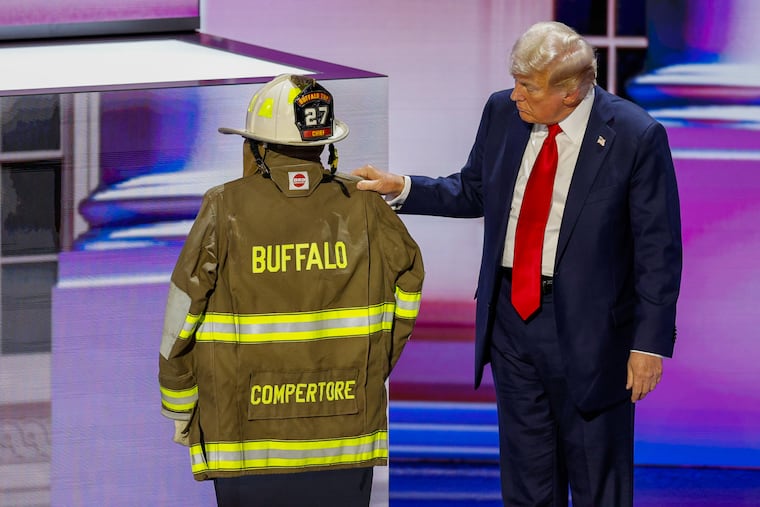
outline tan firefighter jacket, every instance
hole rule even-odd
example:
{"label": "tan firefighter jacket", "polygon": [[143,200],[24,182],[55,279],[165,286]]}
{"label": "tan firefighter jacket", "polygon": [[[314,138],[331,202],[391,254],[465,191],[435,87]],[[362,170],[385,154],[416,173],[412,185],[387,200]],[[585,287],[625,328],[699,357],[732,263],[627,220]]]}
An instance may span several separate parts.
{"label": "tan firefighter jacket", "polygon": [[320,181],[328,173],[318,161],[307,162],[268,150],[265,161],[271,169],[271,179],[258,172],[246,144],[244,177],[208,190],[172,274],[159,359],[159,379],[164,416],[186,422],[192,471],[196,480],[252,474],[387,465],[388,449],[385,382],[410,336],[418,312],[424,273],[420,251],[401,221],[377,193],[356,190],[354,177],[336,175],[332,181]]}

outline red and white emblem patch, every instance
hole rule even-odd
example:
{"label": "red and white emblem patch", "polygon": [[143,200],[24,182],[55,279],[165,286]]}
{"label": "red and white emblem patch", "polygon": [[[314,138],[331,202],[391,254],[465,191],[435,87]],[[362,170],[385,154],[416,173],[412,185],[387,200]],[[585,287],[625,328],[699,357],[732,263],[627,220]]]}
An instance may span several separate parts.
{"label": "red and white emblem patch", "polygon": [[289,186],[289,190],[309,190],[309,182],[308,173],[300,171],[296,171],[294,172],[288,172]]}

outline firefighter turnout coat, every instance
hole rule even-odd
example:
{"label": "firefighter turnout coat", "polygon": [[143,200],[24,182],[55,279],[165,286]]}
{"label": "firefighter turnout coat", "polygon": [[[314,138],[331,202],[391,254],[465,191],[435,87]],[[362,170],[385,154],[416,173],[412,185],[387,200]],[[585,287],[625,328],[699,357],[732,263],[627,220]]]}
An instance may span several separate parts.
{"label": "firefighter turnout coat", "polygon": [[356,190],[354,177],[329,174],[318,161],[305,161],[268,150],[265,161],[271,170],[271,178],[258,171],[246,144],[244,177],[208,190],[172,274],[159,359],[159,379],[163,414],[184,426],[195,479],[385,465],[388,457],[386,380],[403,351],[418,313],[424,273],[420,251],[402,222],[377,193]]}

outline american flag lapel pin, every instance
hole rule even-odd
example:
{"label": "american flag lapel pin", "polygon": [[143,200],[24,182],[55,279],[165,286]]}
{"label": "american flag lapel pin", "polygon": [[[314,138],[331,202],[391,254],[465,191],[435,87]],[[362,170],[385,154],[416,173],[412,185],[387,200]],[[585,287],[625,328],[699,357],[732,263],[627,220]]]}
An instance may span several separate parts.
{"label": "american flag lapel pin", "polygon": [[604,147],[606,142],[605,138],[600,135],[599,137],[598,135],[597,144],[598,144],[602,147]]}

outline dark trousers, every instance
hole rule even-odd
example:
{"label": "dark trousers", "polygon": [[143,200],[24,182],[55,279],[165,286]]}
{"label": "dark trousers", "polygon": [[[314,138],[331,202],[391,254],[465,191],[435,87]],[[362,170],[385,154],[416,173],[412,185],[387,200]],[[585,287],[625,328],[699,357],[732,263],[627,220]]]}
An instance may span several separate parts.
{"label": "dark trousers", "polygon": [[213,479],[218,507],[369,507],[374,469],[370,467],[280,474],[252,475]]}
{"label": "dark trousers", "polygon": [[633,503],[633,403],[627,400],[597,414],[585,414],[578,411],[570,397],[557,334],[552,295],[543,295],[540,311],[526,322],[519,317],[510,302],[510,279],[503,275],[501,284],[491,346],[491,364],[496,390],[499,423],[501,484],[504,505],[511,507],[566,507],[568,503],[568,483],[574,507],[631,507]]}

